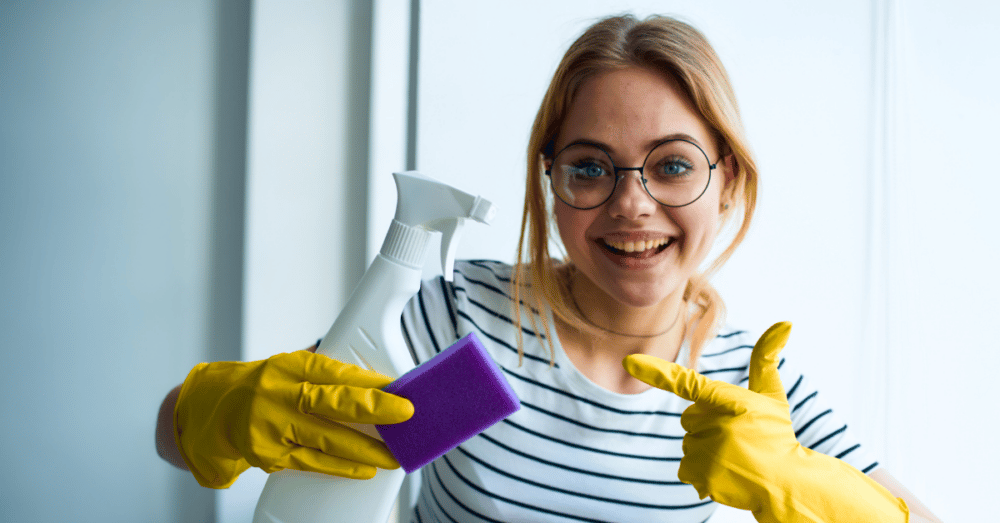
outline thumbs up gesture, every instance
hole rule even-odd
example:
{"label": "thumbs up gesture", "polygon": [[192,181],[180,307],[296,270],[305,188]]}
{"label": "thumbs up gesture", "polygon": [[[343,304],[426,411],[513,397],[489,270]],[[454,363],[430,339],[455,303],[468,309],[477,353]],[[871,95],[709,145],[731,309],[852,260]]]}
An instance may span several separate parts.
{"label": "thumbs up gesture", "polygon": [[732,384],[713,380],[682,366],[648,355],[629,355],[623,361],[624,368],[637,379],[693,402],[682,414],[681,424],[686,432],[678,475],[679,480],[693,485],[703,499],[708,496],[720,503],[752,512],[759,523],[907,522],[908,511],[904,502],[895,498],[883,487],[847,463],[803,447],[796,439],[790,416],[790,410],[778,372],[778,355],[786,343],[791,329],[791,323],[782,322],[774,325],[761,336],[752,352],[749,370],[749,390]]}

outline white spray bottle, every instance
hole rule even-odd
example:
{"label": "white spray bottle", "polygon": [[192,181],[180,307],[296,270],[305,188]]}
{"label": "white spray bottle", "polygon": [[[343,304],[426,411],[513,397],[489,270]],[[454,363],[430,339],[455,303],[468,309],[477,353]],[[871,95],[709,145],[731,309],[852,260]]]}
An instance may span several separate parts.
{"label": "white spray bottle", "polygon": [[[451,281],[455,248],[466,218],[489,224],[496,212],[496,207],[489,201],[458,190],[414,171],[394,174],[398,196],[395,216],[378,255],[367,270],[342,311],[316,351],[337,360],[368,368],[396,379],[415,366],[401,333],[400,318],[404,306],[419,290],[424,262],[433,231],[442,232],[441,251],[442,270],[445,278]],[[387,521],[406,472],[401,468],[393,470],[379,469],[371,480],[357,480],[295,470],[282,470],[269,475],[255,511],[254,523],[381,523]],[[380,439],[374,425],[344,424]]]}

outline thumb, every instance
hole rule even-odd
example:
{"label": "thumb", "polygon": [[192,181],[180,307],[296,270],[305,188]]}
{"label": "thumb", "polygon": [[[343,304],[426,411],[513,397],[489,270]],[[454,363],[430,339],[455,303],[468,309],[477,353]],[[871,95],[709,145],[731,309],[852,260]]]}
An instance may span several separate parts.
{"label": "thumb", "polygon": [[719,383],[704,376],[695,371],[674,363],[653,356],[641,354],[632,354],[623,359],[623,367],[634,377],[650,385],[675,394],[684,399],[695,402],[702,401],[713,401],[713,397],[718,395]]}
{"label": "thumb", "polygon": [[749,390],[786,402],[785,392],[778,371],[778,355],[785,345],[790,334],[791,322],[780,322],[773,325],[759,338],[752,351],[749,368]]}

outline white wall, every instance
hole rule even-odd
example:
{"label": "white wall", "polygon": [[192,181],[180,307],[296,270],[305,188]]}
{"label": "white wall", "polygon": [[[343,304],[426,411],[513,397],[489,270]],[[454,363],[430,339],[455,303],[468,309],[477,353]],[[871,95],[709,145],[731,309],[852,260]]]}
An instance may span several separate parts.
{"label": "white wall", "polygon": [[0,459],[5,469],[0,480],[0,518],[17,522],[212,521],[213,494],[156,456],[153,432],[160,402],[197,362],[238,358],[246,104],[246,53],[249,10],[248,2],[51,2],[0,1],[0,308],[0,348],[5,372],[0,384]]}
{"label": "white wall", "polygon": [[[1000,47],[997,33],[987,27],[998,9],[967,1],[946,6],[914,1],[855,0],[823,4],[794,2],[678,1],[471,2],[428,0],[421,3],[417,169],[493,199],[502,208],[492,228],[461,243],[459,256],[513,260],[519,227],[527,134],[552,72],[566,47],[593,19],[622,11],[679,15],[707,33],[730,72],[762,174],[758,212],[750,235],[716,280],[736,325],[761,332],[774,321],[789,320],[796,325],[786,353],[805,369],[896,476],[947,521],[985,520],[985,506],[1000,458],[990,441],[998,424],[990,417],[988,375],[996,366],[998,345],[987,331],[998,309],[991,299],[1000,289],[996,268],[1000,251],[991,201],[997,187],[998,164],[991,160],[1000,110],[992,91],[1000,77],[992,53]],[[746,514],[726,514],[734,521],[751,521]]]}

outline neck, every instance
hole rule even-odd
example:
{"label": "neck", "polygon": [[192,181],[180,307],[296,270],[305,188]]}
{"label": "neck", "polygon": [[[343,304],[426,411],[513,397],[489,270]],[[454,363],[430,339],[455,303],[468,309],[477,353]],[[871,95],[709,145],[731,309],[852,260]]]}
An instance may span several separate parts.
{"label": "neck", "polygon": [[580,346],[595,356],[609,357],[620,360],[629,354],[641,353],[654,355],[671,361],[675,358],[683,339],[686,321],[686,304],[683,298],[683,288],[679,289],[656,304],[643,307],[630,306],[613,299],[582,275],[577,274],[570,278],[571,305],[583,321],[597,331],[596,335],[581,332]]}

